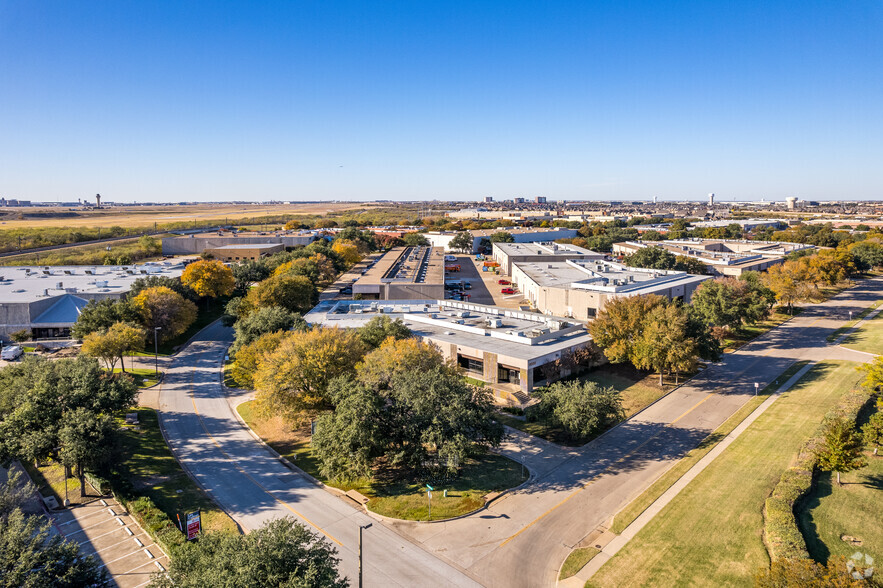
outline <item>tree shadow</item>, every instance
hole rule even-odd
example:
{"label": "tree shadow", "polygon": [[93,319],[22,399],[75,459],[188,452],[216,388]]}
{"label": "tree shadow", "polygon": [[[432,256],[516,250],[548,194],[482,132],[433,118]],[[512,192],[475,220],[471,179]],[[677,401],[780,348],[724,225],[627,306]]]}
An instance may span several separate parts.
{"label": "tree shadow", "polygon": [[819,535],[819,530],[813,515],[813,510],[820,506],[822,499],[833,493],[831,472],[820,472],[816,477],[812,491],[796,504],[794,509],[797,525],[805,541],[810,556],[817,561],[826,562],[830,556],[830,550]]}

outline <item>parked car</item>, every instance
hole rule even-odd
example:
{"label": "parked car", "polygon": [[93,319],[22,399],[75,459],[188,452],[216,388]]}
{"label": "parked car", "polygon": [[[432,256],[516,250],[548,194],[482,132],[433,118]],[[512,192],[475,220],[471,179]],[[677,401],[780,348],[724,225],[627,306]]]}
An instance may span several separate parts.
{"label": "parked car", "polygon": [[17,345],[2,348],[2,352],[0,352],[0,359],[7,361],[13,361],[23,355],[23,351],[21,347]]}
{"label": "parked car", "polygon": [[350,295],[353,293],[352,286],[345,286],[339,289],[339,293],[343,295]]}
{"label": "parked car", "polygon": [[509,285],[511,282],[509,280],[503,279],[499,279],[498,282],[498,284],[503,285]]}
{"label": "parked car", "polygon": [[501,291],[502,294],[514,294],[515,292],[516,291],[512,288],[508,287],[507,288],[503,288]]}

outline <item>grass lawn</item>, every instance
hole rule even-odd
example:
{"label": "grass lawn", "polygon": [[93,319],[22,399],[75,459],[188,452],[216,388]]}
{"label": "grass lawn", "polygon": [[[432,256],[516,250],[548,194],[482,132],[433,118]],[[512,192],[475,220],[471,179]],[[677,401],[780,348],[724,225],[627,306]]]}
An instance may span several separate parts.
{"label": "grass lawn", "polygon": [[744,325],[736,331],[731,332],[731,337],[725,339],[722,343],[725,352],[732,352],[752,340],[787,321],[800,313],[802,309],[798,308],[794,308],[794,315],[788,314],[787,310],[778,307],[767,320],[758,323],[754,325]]}
{"label": "grass lawn", "polygon": [[883,502],[883,456],[873,456],[869,450],[866,454],[868,465],[862,469],[840,475],[844,486],[837,486],[836,477],[827,472],[820,473],[812,492],[797,507],[798,523],[805,538],[810,555],[816,560],[825,563],[829,558],[842,556],[848,558],[857,551],[872,556],[877,563],[883,560],[883,526],[880,522],[880,507]]}
{"label": "grass lawn", "polygon": [[[648,488],[634,500],[614,515],[613,523],[609,529],[613,532],[619,534],[688,471],[730,433],[778,388],[779,384],[772,383],[766,387],[722,424],[696,447],[690,451],[670,469],[663,474]],[[789,368],[775,380],[784,383],[806,365],[807,361],[800,361]]]}
{"label": "grass lawn", "polygon": [[599,553],[598,549],[591,547],[581,547],[573,550],[563,563],[559,576],[559,580],[563,580],[574,575],[588,563],[593,557]]}
{"label": "grass lawn", "polygon": [[367,506],[372,511],[385,516],[410,520],[428,520],[428,499],[424,483],[428,483],[434,487],[432,502],[432,520],[439,520],[454,517],[476,510],[484,504],[484,495],[516,486],[523,481],[520,464],[496,454],[488,454],[463,464],[460,475],[452,480],[429,479],[414,483],[399,481],[379,481],[375,479],[362,479],[343,482],[328,480],[320,474],[318,461],[313,454],[310,445],[309,425],[292,430],[281,417],[263,418],[255,414],[253,401],[238,405],[237,409],[242,418],[262,439],[304,471],[328,485],[345,491],[353,489],[370,498]]}
{"label": "grass lawn", "polygon": [[[650,374],[635,369],[629,365],[621,364],[606,364],[578,376],[579,380],[594,382],[601,386],[611,386],[621,393],[627,419],[664,395],[667,391],[658,385],[658,374]],[[565,446],[580,446],[590,441],[591,437],[572,439],[562,428],[554,426],[544,420],[529,422],[502,413],[498,419],[504,424],[522,431]]]}
{"label": "grass lawn", "polygon": [[[125,412],[138,412],[139,429],[129,426],[122,426],[122,445],[123,457],[118,467],[120,474],[131,481],[137,494],[147,496],[175,522],[177,513],[191,512],[198,508],[202,510],[202,518],[205,531],[239,532],[235,522],[209,498],[182,469],[170,451],[160,431],[156,411],[145,408],[138,408]],[[119,420],[121,424],[123,419],[121,414]]]}
{"label": "grass lawn", "polygon": [[860,327],[847,336],[842,343],[843,346],[860,351],[877,354],[883,352],[883,311],[874,318],[866,322]]}
{"label": "grass lawn", "polygon": [[827,337],[827,342],[833,342],[843,334],[851,329],[875,309],[880,306],[883,300],[879,300],[864,310],[854,319],[848,322],[839,328]]}
{"label": "grass lawn", "polygon": [[817,365],[799,382],[781,397],[670,503],[588,582],[586,586],[668,586],[681,585],[748,586],[758,569],[769,564],[767,552],[762,540],[762,510],[765,500],[802,445],[817,428],[826,412],[834,406],[842,394],[858,385],[861,376],[852,362],[824,362]]}
{"label": "grass lawn", "polygon": [[[60,463],[52,462],[37,467],[32,463],[21,462],[36,486],[40,494],[44,496],[54,496],[60,506],[64,504],[65,494],[64,468]],[[67,497],[72,504],[79,504],[94,499],[96,494],[88,483],[86,486],[87,496],[81,496],[79,479],[75,477],[67,478]]]}
{"label": "grass lawn", "polygon": [[[127,369],[125,373],[131,376],[139,388],[144,388],[152,386],[158,383],[158,377],[153,369],[139,368],[134,369]],[[121,373],[121,368],[114,368],[113,373]]]}

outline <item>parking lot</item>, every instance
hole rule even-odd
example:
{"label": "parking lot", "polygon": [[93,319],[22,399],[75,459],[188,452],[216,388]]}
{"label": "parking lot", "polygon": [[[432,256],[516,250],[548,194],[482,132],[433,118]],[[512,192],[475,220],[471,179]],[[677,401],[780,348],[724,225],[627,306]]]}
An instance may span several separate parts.
{"label": "parking lot", "polygon": [[110,584],[125,588],[134,588],[148,584],[152,574],[164,571],[168,565],[168,557],[150,537],[114,499],[107,497],[51,513],[54,529],[67,538],[78,543],[82,554],[93,555],[112,577]]}
{"label": "parking lot", "polygon": [[501,290],[507,286],[498,284],[500,279],[509,279],[505,276],[496,274],[491,271],[483,272],[482,267],[484,262],[475,260],[475,256],[458,255],[456,263],[461,267],[460,272],[446,272],[446,281],[451,279],[471,282],[472,288],[463,292],[470,295],[467,301],[482,304],[494,305],[506,308],[518,309],[524,296],[519,293],[509,294],[502,294]]}

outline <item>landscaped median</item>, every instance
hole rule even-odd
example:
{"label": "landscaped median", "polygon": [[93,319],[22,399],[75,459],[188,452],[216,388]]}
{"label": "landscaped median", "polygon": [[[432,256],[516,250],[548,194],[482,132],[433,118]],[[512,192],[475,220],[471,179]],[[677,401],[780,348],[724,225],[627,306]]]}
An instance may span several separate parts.
{"label": "landscaped median", "polygon": [[593,576],[587,585],[594,586],[744,585],[749,584],[756,573],[770,563],[762,537],[764,504],[780,477],[828,411],[838,403],[843,394],[858,386],[862,377],[854,363],[827,361],[816,365],[762,414],[715,460],[690,483]]}
{"label": "landscaped median", "polygon": [[[438,521],[464,515],[484,507],[486,495],[503,491],[521,484],[527,478],[522,476],[522,465],[493,452],[472,459],[461,465],[459,475],[449,477],[439,474],[430,474],[418,481],[406,481],[377,474],[371,479],[364,478],[342,482],[323,477],[310,445],[310,424],[293,429],[280,416],[264,417],[255,414],[253,400],[238,405],[237,410],[245,423],[268,445],[303,471],[328,486],[344,491],[355,490],[369,499],[366,508],[379,515],[399,519],[419,521]],[[426,484],[432,486],[432,516],[429,518],[429,501]]]}
{"label": "landscaped median", "polygon": [[879,300],[864,310],[854,318],[836,330],[827,337],[827,342],[833,342],[840,338],[841,336],[855,327],[866,317],[879,307],[883,302],[883,300]]}

